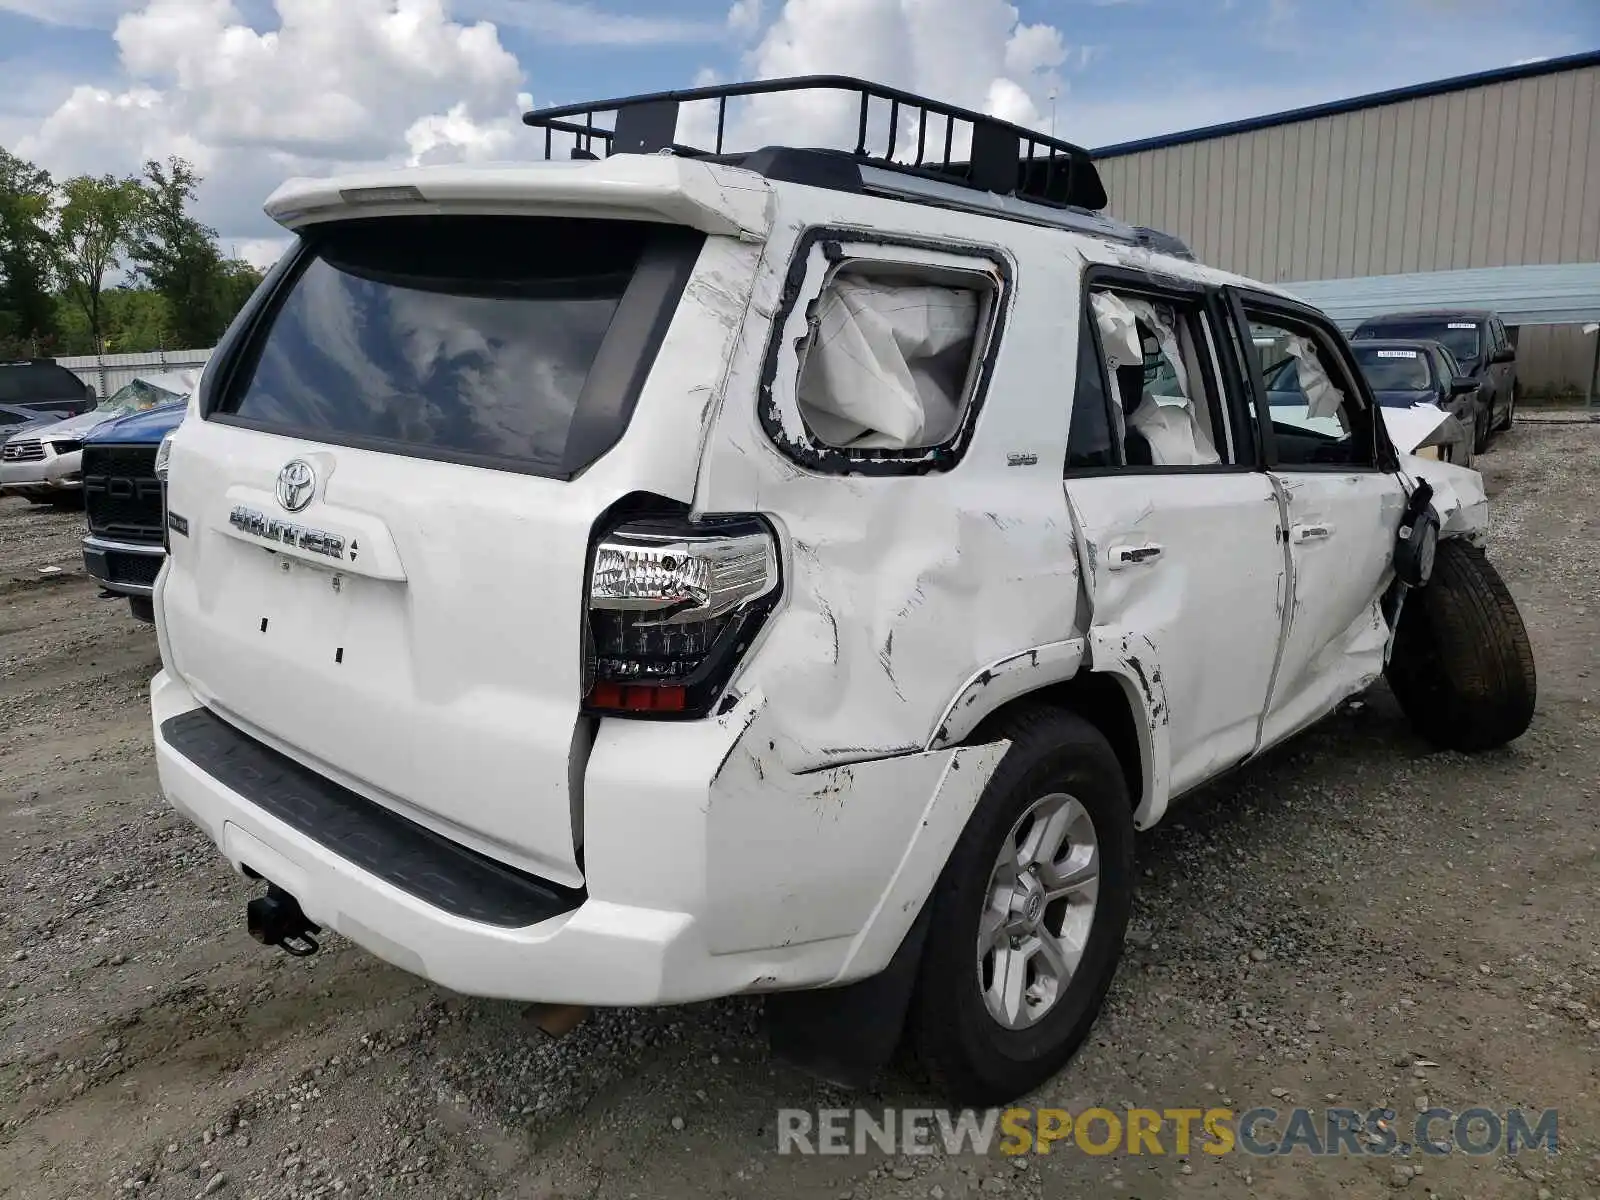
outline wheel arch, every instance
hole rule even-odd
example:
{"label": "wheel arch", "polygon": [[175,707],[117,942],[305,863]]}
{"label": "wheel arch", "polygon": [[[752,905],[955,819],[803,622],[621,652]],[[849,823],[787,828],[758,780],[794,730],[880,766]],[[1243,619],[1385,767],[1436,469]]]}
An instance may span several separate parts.
{"label": "wheel arch", "polygon": [[1166,809],[1168,753],[1166,734],[1166,698],[1153,646],[1121,647],[1122,653],[1110,653],[1102,646],[1090,668],[1085,638],[1037,648],[1003,660],[976,674],[950,704],[928,746],[929,750],[957,744],[982,744],[1019,709],[1044,706],[1072,712],[1097,728],[1109,741],[1119,760],[1134,808],[1136,827],[1144,829],[1158,822]]}

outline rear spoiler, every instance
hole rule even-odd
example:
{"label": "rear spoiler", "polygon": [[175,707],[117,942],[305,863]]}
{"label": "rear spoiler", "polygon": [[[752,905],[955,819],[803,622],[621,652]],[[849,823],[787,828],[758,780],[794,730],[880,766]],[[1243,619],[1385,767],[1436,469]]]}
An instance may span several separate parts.
{"label": "rear spoiler", "polygon": [[555,215],[655,221],[688,227],[712,235],[764,240],[771,227],[771,190],[749,174],[713,164],[665,156],[627,156],[591,162],[443,166],[354,174],[327,179],[292,178],[277,189],[263,206],[268,216],[291,232],[326,221],[383,216],[458,214],[530,216]]}

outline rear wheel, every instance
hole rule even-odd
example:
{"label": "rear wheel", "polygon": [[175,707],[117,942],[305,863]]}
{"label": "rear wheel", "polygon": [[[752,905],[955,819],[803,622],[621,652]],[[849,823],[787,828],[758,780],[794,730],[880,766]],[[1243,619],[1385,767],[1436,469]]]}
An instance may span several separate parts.
{"label": "rear wheel", "polygon": [[1487,449],[1493,418],[1493,407],[1491,402],[1478,413],[1474,423],[1473,452],[1474,456],[1481,454]]}
{"label": "rear wheel", "polygon": [[1506,414],[1497,428],[1502,431],[1510,431],[1514,425],[1517,405],[1519,398],[1520,385],[1513,385],[1508,401]]}
{"label": "rear wheel", "polygon": [[1065,1064],[1087,1035],[1101,1008],[1119,960],[1133,893],[1134,828],[1127,789],[1116,754],[1100,732],[1077,716],[1043,709],[1018,715],[993,732],[1012,741],[938,881],[908,1029],[917,1056],[937,1087],[957,1103],[988,1106],[1011,1100],[1043,1083]]}
{"label": "rear wheel", "polygon": [[1407,597],[1386,675],[1391,689],[1418,734],[1440,747],[1471,752],[1498,747],[1523,734],[1531,723],[1536,697],[1536,670],[1528,636],[1517,606],[1500,576],[1479,547],[1454,537],[1439,544],[1430,583]]}

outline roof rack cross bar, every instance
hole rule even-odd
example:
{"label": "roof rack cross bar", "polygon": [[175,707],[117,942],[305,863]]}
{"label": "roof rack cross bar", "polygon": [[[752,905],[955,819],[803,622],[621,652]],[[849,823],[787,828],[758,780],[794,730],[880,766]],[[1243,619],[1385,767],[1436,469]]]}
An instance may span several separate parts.
{"label": "roof rack cross bar", "polygon": [[[825,90],[850,92],[858,98],[857,138],[853,153],[840,147],[809,151],[852,159],[856,163],[936,179],[954,185],[1059,207],[1099,210],[1106,206],[1105,191],[1087,151],[1069,142],[987,115],[887,86],[842,76],[807,76],[639,95],[543,109],[524,114],[525,124],[546,130],[546,158],[554,151],[549,132],[575,133],[577,148],[592,158],[597,138],[607,153],[668,153],[738,164],[762,148],[731,150],[727,147],[729,99]],[[683,103],[717,101],[716,143],[712,152],[676,143],[676,125]],[[870,149],[871,105],[874,100],[888,103],[887,148],[881,155]],[[915,162],[897,160],[902,108],[919,122]],[[927,123],[936,116],[946,121],[943,159],[936,162],[929,152]],[[970,137],[971,152],[966,163],[954,160],[958,121],[964,128],[961,138]],[[613,129],[596,126],[596,115],[614,113]],[[1050,162],[1039,171],[1039,148],[1048,149]],[[1065,158],[1064,179],[1058,175],[1054,159]],[[584,124],[574,127],[568,118],[581,118]],[[1021,155],[1023,140],[1028,141],[1028,156]]]}

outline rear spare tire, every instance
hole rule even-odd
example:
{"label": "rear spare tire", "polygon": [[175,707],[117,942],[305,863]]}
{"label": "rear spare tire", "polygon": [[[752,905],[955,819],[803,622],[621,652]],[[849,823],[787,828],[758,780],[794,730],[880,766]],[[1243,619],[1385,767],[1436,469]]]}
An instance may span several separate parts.
{"label": "rear spare tire", "polygon": [[1470,752],[1499,747],[1521,735],[1530,725],[1536,701],[1536,671],[1530,643],[1519,610],[1500,576],[1479,547],[1457,537],[1440,542],[1429,584],[1407,596],[1386,677],[1409,721],[1422,737],[1444,748]]}
{"label": "rear spare tire", "polygon": [[938,1090],[957,1103],[988,1106],[1009,1101],[1041,1085],[1064,1065],[1084,1039],[1098,1016],[1120,957],[1134,886],[1134,830],[1127,786],[1116,754],[1099,730],[1075,715],[1041,708],[1002,721],[988,735],[1012,743],[989,781],[928,902],[932,910],[907,1031],[916,1056]]}

